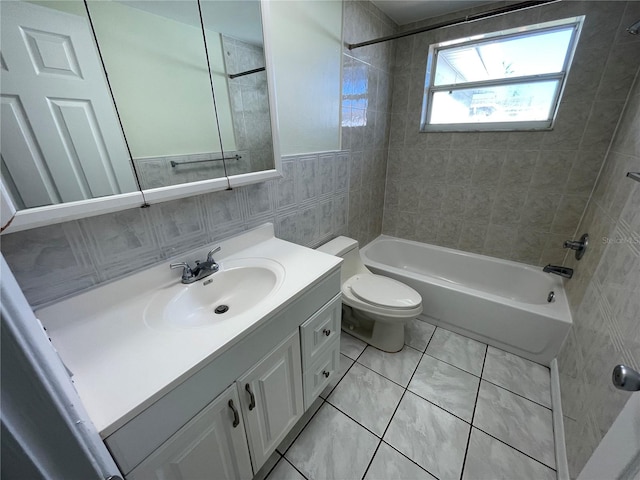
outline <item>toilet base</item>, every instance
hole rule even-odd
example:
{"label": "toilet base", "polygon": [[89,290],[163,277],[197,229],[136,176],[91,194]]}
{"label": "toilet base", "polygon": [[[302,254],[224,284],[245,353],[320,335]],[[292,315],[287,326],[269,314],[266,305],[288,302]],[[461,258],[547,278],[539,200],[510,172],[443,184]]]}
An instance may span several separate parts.
{"label": "toilet base", "polygon": [[405,320],[396,319],[390,322],[372,319],[361,312],[343,304],[342,311],[342,329],[353,336],[385,352],[394,353],[399,351],[404,347],[405,329]]}

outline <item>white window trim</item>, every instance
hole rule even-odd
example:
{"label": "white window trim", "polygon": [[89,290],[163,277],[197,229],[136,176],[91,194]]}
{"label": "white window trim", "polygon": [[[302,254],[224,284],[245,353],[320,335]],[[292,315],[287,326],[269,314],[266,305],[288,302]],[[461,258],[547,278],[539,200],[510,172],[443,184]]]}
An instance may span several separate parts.
{"label": "white window trim", "polygon": [[[484,131],[517,131],[552,130],[555,123],[559,107],[582,28],[585,16],[578,16],[478,35],[452,40],[445,41],[430,45],[427,64],[422,108],[420,132]],[[487,43],[498,38],[503,39],[522,36],[532,32],[547,32],[564,28],[573,24],[573,30],[564,64],[561,71],[552,73],[481,81],[442,85],[434,86],[436,59],[440,51],[469,44]],[[484,85],[499,86],[517,83],[527,83],[560,79],[559,87],[556,92],[550,118],[539,121],[526,121],[438,124],[429,124],[434,93],[442,91],[462,90]]]}

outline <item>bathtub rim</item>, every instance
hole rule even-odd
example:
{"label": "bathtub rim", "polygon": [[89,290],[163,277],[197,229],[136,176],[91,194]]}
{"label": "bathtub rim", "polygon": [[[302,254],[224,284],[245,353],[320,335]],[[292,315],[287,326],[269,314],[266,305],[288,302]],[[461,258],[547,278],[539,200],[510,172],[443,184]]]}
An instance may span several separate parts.
{"label": "bathtub rim", "polygon": [[515,266],[538,274],[542,268],[523,263],[450,248],[382,234],[377,237],[360,249],[362,261],[368,267],[374,268],[380,271],[388,271],[405,276],[417,281],[427,281],[445,289],[462,292],[480,299],[484,299],[498,303],[505,304],[518,310],[531,311],[558,321],[572,325],[572,316],[563,279],[559,278],[549,278],[555,295],[555,301],[551,303],[526,303],[518,300],[469,287],[463,284],[450,282],[428,274],[416,273],[383,263],[369,257],[367,253],[374,245],[384,240],[414,245],[421,248],[427,247],[445,254],[452,254],[478,258],[499,264]]}

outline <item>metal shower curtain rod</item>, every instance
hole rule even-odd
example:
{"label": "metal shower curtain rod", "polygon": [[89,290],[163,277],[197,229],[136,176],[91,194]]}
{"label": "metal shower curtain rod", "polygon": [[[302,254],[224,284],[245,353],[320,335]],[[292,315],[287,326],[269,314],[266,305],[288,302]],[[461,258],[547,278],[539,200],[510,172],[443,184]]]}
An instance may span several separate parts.
{"label": "metal shower curtain rod", "polygon": [[235,74],[230,74],[227,76],[231,79],[260,72],[264,71],[267,69],[264,67],[254,69]]}
{"label": "metal shower curtain rod", "polygon": [[453,20],[415,29],[392,35],[386,36],[371,40],[347,45],[348,49],[351,50],[367,46],[421,33],[451,26],[480,20],[516,11],[556,2],[562,0],[542,0],[540,1],[527,1],[504,7],[494,9],[481,13],[458,18]]}

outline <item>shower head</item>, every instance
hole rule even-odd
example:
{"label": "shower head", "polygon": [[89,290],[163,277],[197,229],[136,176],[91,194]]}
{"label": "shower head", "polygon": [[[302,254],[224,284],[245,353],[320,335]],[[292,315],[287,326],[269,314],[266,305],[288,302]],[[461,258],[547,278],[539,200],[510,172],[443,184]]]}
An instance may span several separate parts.
{"label": "shower head", "polygon": [[635,35],[636,35],[640,34],[640,21],[637,22],[630,26],[626,29],[628,33]]}

